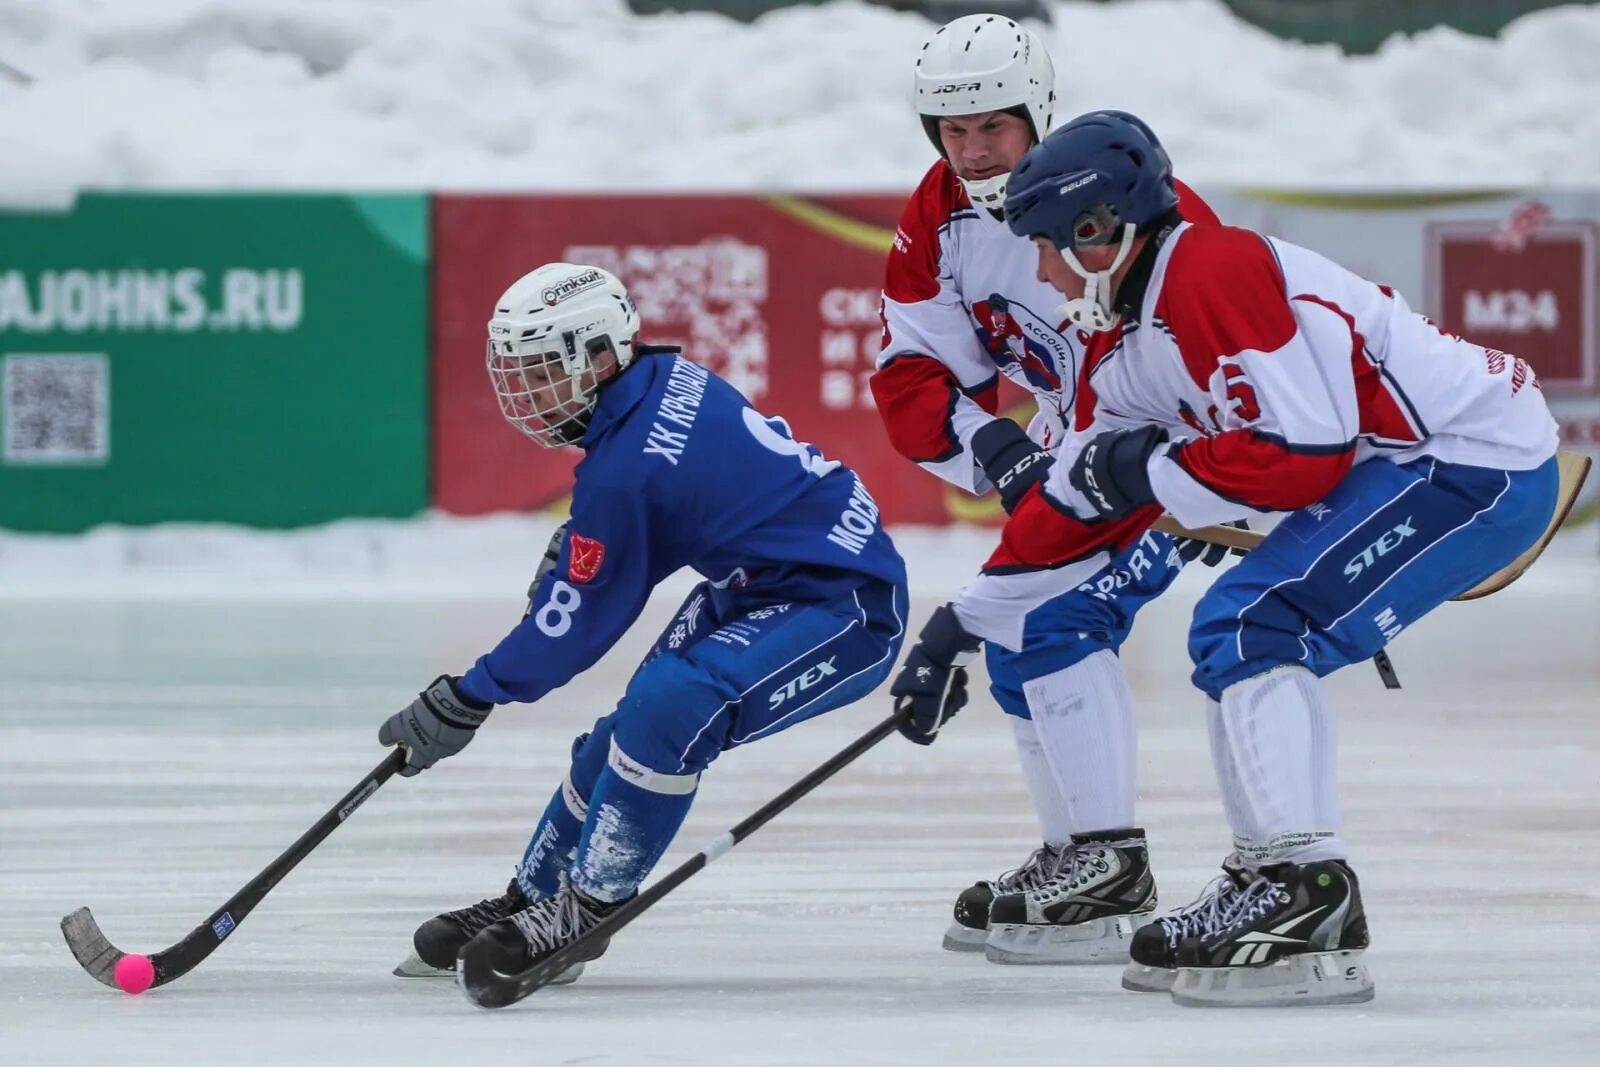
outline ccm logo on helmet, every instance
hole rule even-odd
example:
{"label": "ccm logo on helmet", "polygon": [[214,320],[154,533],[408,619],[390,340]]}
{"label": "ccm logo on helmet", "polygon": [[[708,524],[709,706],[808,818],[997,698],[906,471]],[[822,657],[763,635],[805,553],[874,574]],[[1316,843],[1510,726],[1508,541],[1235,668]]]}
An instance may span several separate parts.
{"label": "ccm logo on helmet", "polygon": [[603,283],[603,277],[598,270],[591,268],[583,272],[544,289],[541,295],[545,304],[553,306],[573,295]]}
{"label": "ccm logo on helmet", "polygon": [[974,82],[972,83],[959,83],[943,85],[933,90],[933,94],[940,94],[964,91],[977,91],[981,89],[982,82]]}

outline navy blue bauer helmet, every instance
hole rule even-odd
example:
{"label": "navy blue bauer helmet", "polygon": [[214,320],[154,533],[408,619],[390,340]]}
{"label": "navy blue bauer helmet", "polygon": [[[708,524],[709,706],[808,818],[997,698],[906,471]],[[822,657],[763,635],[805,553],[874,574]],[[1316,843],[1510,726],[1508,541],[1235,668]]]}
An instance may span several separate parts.
{"label": "navy blue bauer helmet", "polygon": [[[1075,325],[1092,331],[1110,328],[1117,319],[1111,308],[1110,280],[1130,253],[1132,242],[1178,205],[1169,158],[1150,128],[1135,116],[1118,110],[1087,113],[1057,128],[1024,155],[1009,180],[1004,209],[1009,228],[1020,237],[1046,236],[1060,251],[1067,266],[1087,281],[1083,298],[1068,301],[1062,310]],[[1077,249],[1119,245],[1117,256],[1106,270],[1090,273],[1077,258]]]}

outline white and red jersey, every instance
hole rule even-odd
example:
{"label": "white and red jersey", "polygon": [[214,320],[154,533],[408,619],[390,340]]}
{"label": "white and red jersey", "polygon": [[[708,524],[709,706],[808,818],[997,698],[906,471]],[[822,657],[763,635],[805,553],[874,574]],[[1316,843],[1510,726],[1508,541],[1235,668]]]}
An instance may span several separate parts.
{"label": "white and red jersey", "polygon": [[1069,481],[1070,461],[1057,462],[1044,485],[1024,498],[1002,532],[1002,543],[957,607],[963,622],[980,635],[1004,641],[1021,633],[1016,611],[1073,583],[1080,567],[1099,566],[1098,553],[1135,541],[1163,509],[1191,527],[1305,507],[1325,497],[1356,463],[1379,457],[1398,463],[1431,456],[1446,462],[1509,470],[1531,470],[1555,455],[1559,433],[1527,362],[1443,332],[1387,287],[1375,284],[1306,249],[1239,228],[1182,226],[1169,235],[1154,261],[1136,319],[1095,337],[1084,362],[1068,455],[1102,430],[1155,424],[1168,428],[1174,444],[1158,449],[1149,462],[1150,484],[1158,502],[1118,521],[1081,520],[1095,513]]}
{"label": "white and red jersey", "polygon": [[[960,488],[979,494],[990,486],[969,452],[972,435],[997,416],[999,374],[1036,395],[1040,414],[1033,434],[1047,447],[1059,444],[1073,408],[1080,357],[1090,335],[1070,326],[1059,312],[1062,295],[1035,277],[1037,259],[1033,244],[1016,236],[991,211],[974,208],[951,167],[942,159],[932,166],[908,202],[887,261],[882,308],[885,336],[871,387],[892,444],[902,454]],[[1215,215],[1196,195],[1179,185],[1180,208],[1190,220],[1216,223]]]}

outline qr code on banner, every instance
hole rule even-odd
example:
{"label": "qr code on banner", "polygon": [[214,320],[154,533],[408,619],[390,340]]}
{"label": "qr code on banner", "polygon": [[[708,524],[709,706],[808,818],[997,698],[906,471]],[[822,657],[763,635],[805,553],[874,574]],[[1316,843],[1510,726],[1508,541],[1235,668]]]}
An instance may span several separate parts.
{"label": "qr code on banner", "polygon": [[7,354],[0,361],[0,417],[3,421],[4,460],[5,464],[104,463],[109,457],[109,360],[105,354]]}

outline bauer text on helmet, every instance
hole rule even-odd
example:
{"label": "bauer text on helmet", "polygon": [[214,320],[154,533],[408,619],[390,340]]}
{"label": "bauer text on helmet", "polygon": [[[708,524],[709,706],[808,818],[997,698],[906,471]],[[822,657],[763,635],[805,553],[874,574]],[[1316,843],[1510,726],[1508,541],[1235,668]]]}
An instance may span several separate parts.
{"label": "bauer text on helmet", "polygon": [[929,137],[940,154],[950,160],[975,206],[998,210],[1003,203],[1009,166],[997,173],[970,178],[962,174],[956,159],[951,159],[940,133],[941,121],[952,122],[998,113],[1016,116],[1027,124],[1030,142],[1037,142],[1049,128],[1054,104],[1055,70],[1039,36],[1008,18],[988,13],[961,17],[941,27],[924,46],[915,66],[916,107]]}
{"label": "bauer text on helmet", "polygon": [[602,385],[632,362],[640,320],[632,299],[615,275],[598,267],[557,262],[546,264],[515,281],[496,302],[494,316],[488,324],[487,368],[502,413],[512,425],[541,444],[551,447],[575,443],[583,437]]}

